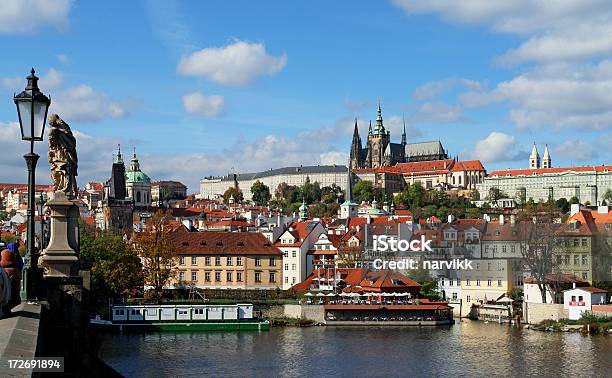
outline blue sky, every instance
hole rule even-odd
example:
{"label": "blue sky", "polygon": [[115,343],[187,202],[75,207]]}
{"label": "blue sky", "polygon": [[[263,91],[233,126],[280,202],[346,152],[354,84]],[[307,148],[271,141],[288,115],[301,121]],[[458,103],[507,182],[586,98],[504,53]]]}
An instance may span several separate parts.
{"label": "blue sky", "polygon": [[[117,143],[130,152],[135,145],[144,171],[154,179],[180,179],[196,192],[198,180],[206,175],[259,170],[296,164],[346,163],[354,117],[358,118],[362,134],[366,132],[368,120],[375,118],[377,100],[382,102],[383,116],[397,142],[403,117],[407,120],[409,141],[440,139],[451,153],[463,159],[481,159],[488,170],[525,167],[532,142],[537,142],[541,154],[548,143],[555,166],[609,163],[612,120],[612,14],[605,1],[567,1],[560,5],[523,0],[502,2],[474,1],[269,1],[117,1],[95,2],[60,0],[9,0],[0,5],[0,43],[3,53],[0,77],[0,147],[5,153],[0,165],[0,181],[25,182],[25,169],[22,157],[28,146],[18,138],[12,93],[22,90],[30,66],[36,67],[42,90],[52,96],[52,109],[68,122],[79,138],[80,182],[106,179]],[[46,181],[47,164],[41,159],[39,178]],[[39,154],[46,154],[44,143],[40,143]]]}

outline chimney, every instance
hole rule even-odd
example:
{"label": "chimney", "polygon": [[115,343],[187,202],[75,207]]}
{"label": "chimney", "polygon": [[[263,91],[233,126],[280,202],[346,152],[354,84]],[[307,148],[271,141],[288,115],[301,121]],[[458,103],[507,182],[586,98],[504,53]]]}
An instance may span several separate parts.
{"label": "chimney", "polygon": [[572,288],[575,289],[576,287],[576,282],[573,282],[572,284]]}
{"label": "chimney", "polygon": [[571,216],[575,215],[576,214],[580,211],[580,204],[571,204],[570,215]]}
{"label": "chimney", "polygon": [[516,223],[516,217],[513,213],[510,217],[510,221],[511,225],[515,225]]}
{"label": "chimney", "polygon": [[449,214],[448,217],[448,222],[449,224],[453,222],[455,219],[454,215],[453,214]]}
{"label": "chimney", "polygon": [[609,207],[607,206],[598,206],[598,213],[601,214],[608,214],[609,210]]}
{"label": "chimney", "polygon": [[369,214],[366,219],[367,220],[367,224],[371,224],[372,220],[372,218]]}
{"label": "chimney", "polygon": [[505,221],[504,216],[503,214],[500,214],[499,219],[499,223],[500,225],[504,225]]}

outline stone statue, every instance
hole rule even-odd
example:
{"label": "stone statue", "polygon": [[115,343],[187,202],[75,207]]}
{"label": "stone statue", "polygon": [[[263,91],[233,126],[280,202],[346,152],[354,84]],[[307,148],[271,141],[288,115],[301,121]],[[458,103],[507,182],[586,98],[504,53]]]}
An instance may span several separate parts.
{"label": "stone statue", "polygon": [[77,197],[78,192],[76,180],[78,161],[76,149],[76,140],[69,126],[56,114],[49,115],[49,145],[48,158],[51,165],[51,177],[54,183],[55,192],[63,192],[69,199],[73,199]]}

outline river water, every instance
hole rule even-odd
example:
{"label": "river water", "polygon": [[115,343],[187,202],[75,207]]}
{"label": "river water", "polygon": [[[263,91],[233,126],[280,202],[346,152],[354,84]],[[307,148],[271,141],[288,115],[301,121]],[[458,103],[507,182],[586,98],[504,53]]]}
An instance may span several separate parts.
{"label": "river water", "polygon": [[108,334],[103,336],[103,343],[100,353],[101,358],[123,375],[132,377],[181,376],[261,376],[265,377],[336,376],[348,377],[431,376],[476,377],[506,376],[521,377],[529,376],[548,377],[612,377],[612,336],[585,336],[575,333],[547,333],[492,323],[464,321],[453,326],[433,328],[390,327],[368,328],[325,327],[293,328],[275,328],[266,332],[157,333],[139,334]]}

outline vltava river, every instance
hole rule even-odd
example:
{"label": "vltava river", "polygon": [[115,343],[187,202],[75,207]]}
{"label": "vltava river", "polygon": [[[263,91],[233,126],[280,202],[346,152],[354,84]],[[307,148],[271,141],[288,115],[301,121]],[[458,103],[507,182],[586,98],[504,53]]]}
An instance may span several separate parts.
{"label": "vltava river", "polygon": [[299,328],[275,328],[267,332],[250,332],[114,334],[104,335],[101,358],[123,375],[131,377],[183,376],[262,376],[266,377],[331,376],[355,377],[422,376],[482,377],[501,376],[524,377],[528,376],[549,377],[569,376],[576,377],[609,377],[612,372],[612,336],[585,336],[573,333],[547,333],[519,329],[513,326],[466,321],[444,328],[347,328],[321,327]]}

